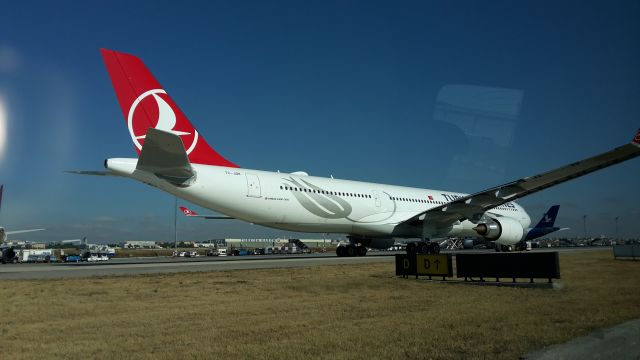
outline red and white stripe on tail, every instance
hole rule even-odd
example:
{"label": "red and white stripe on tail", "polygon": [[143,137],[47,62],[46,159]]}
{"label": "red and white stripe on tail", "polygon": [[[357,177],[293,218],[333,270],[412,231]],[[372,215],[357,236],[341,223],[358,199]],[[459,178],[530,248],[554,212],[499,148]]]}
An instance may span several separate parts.
{"label": "red and white stripe on tail", "polygon": [[146,133],[149,128],[154,128],[178,135],[181,139],[190,163],[231,167],[239,167],[223,157],[210,147],[167,93],[154,77],[141,60],[135,56],[107,49],[101,49],[102,55],[128,127],[133,142],[139,155],[145,140]]}

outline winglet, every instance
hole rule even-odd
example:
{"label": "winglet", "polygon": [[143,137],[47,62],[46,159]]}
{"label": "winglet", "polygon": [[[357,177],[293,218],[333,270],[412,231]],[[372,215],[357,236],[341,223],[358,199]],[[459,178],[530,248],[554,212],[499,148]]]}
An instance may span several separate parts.
{"label": "winglet", "polygon": [[639,128],[632,142],[634,144],[637,146],[640,146],[640,130]]}

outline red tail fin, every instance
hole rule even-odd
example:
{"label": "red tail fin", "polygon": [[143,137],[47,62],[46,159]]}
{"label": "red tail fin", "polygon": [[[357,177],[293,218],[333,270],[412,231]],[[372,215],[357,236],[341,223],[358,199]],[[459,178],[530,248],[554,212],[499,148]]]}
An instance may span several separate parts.
{"label": "red tail fin", "polygon": [[196,212],[189,209],[185,207],[181,206],[179,207],[185,216],[197,216],[198,214]]}
{"label": "red tail fin", "polygon": [[100,49],[117,96],[133,142],[139,155],[148,129],[153,128],[171,132],[180,136],[191,163],[232,167],[238,166],[224,158],[208,145],[204,138],[200,135],[187,118],[158,82],[140,59],[132,55],[105,49]]}

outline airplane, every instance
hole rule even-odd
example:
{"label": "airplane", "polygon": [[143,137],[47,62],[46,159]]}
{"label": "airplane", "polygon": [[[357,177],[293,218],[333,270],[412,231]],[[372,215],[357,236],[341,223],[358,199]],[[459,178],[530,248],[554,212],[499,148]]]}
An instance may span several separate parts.
{"label": "airplane", "polygon": [[503,245],[495,247],[496,251],[509,251],[514,248],[517,250],[523,250],[527,248],[526,242],[536,239],[554,232],[568,230],[568,227],[560,228],[554,226],[560,205],[553,205],[545,212],[540,220],[535,227],[527,229],[527,230],[522,240],[513,246],[507,246]]}
{"label": "airplane", "polygon": [[138,57],[113,50],[101,49],[101,53],[117,97],[138,158],[109,158],[104,161],[105,171],[69,171],[76,174],[118,176],[132,179],[154,187],[197,205],[240,220],[268,227],[292,231],[346,234],[350,244],[336,248],[337,256],[365,256],[368,248],[386,249],[394,243],[394,238],[421,239],[407,244],[408,253],[440,253],[439,244],[432,238],[481,236],[500,245],[514,245],[522,239],[531,222],[529,215],[515,200],[569,180],[636,157],[640,154],[640,129],[631,142],[609,151],[538,175],[527,177],[471,194],[310,176],[305,172],[281,173],[242,168],[216,152],[207,142]]}
{"label": "airplane", "polygon": [[546,212],[536,226],[528,231],[523,241],[530,241],[557,231],[561,231],[570,229],[568,227],[560,228],[554,226],[555,222],[559,209],[560,205],[554,205]]}
{"label": "airplane", "polygon": [[[4,248],[9,247],[8,236],[8,235],[15,234],[33,232],[46,230],[44,229],[30,229],[22,230],[6,231],[4,227],[0,227],[0,247]],[[1,208],[3,191],[4,185],[0,185],[0,210]]]}
{"label": "airplane", "polygon": [[[530,241],[549,234],[556,231],[568,230],[568,227],[563,228],[555,227],[554,225],[559,209],[560,205],[554,205],[545,212],[540,220],[535,227],[527,229],[522,239],[514,246],[500,245],[494,246],[496,251],[509,251],[514,248],[517,250],[524,250],[526,247],[526,242]],[[476,245],[489,243],[485,240],[476,238],[474,239],[465,239],[463,242],[463,248],[468,249],[472,248]]]}
{"label": "airplane", "polygon": [[179,207],[183,214],[188,217],[194,217],[206,219],[234,219],[233,217],[225,216],[204,215],[199,215],[198,213],[183,206]]}

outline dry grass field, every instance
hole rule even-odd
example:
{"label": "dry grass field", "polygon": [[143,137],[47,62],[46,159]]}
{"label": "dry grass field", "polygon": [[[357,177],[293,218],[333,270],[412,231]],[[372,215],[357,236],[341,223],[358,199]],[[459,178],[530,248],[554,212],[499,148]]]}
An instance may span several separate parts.
{"label": "dry grass field", "polygon": [[551,344],[565,341],[593,330],[640,317],[640,262],[613,260],[609,251],[561,253],[561,278],[554,289],[513,288],[469,285],[396,278],[393,264],[342,265],[290,269],[256,270],[81,279],[3,281],[0,291],[0,353],[3,359],[38,358],[219,358],[291,358],[358,359],[385,358],[497,358],[512,359]]}

